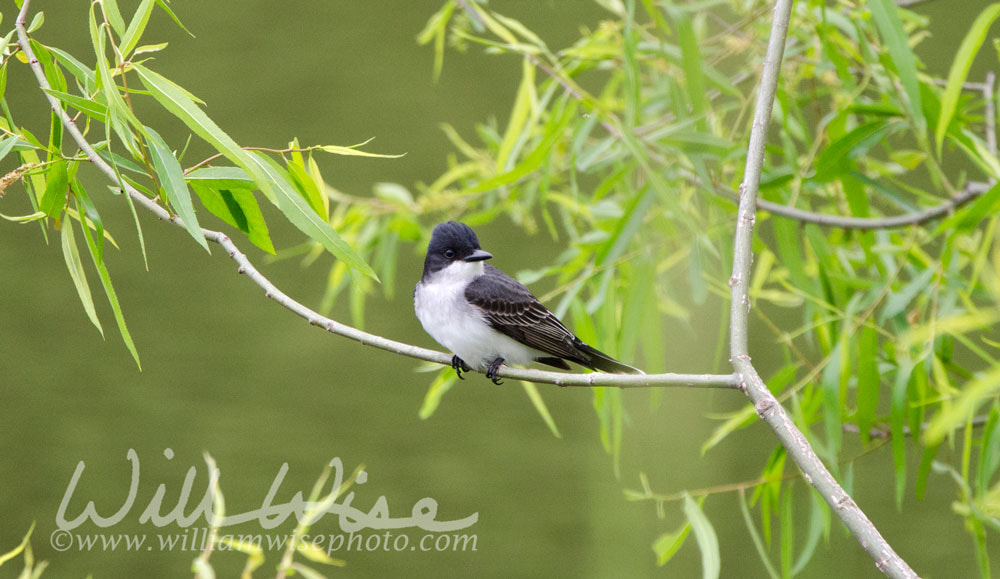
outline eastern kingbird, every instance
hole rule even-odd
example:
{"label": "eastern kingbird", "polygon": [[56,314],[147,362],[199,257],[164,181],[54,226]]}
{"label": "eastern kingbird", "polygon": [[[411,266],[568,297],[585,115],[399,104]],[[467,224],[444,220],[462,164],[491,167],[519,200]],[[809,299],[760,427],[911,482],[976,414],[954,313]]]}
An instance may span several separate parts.
{"label": "eastern kingbird", "polygon": [[446,222],[435,226],[428,248],[422,277],[414,292],[415,312],[423,327],[436,341],[453,352],[452,365],[461,379],[462,370],[486,370],[486,377],[500,385],[497,373],[502,364],[527,365],[534,361],[567,370],[572,369],[566,361],[604,372],[642,374],[640,370],[621,363],[584,343],[569,330],[523,285],[493,266],[483,263],[494,256],[481,249],[476,233],[464,223]]}

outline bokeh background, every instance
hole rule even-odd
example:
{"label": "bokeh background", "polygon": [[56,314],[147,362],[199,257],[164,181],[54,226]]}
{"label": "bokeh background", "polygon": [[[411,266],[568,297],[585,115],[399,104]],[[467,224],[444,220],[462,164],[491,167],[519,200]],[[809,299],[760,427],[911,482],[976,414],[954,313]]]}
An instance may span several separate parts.
{"label": "bokeh background", "polygon": [[[583,389],[541,388],[563,438],[552,436],[516,382],[498,388],[478,375],[456,385],[429,421],[416,415],[432,375],[416,373],[419,363],[324,334],[262,296],[217,249],[210,257],[182,232],[141,214],[151,268],[145,271],[128,209],[120,199],[98,193],[96,201],[122,248],[106,257],[143,363],[140,374],[117,335],[102,295],[94,296],[109,337],[102,341],[80,307],[57,242],[45,245],[38,227],[0,222],[0,550],[13,548],[35,521],[32,547],[52,577],[173,577],[187,574],[196,551],[55,551],[49,544],[59,503],[78,461],[87,464],[67,516],[75,517],[91,499],[104,516],[118,510],[127,494],[130,472],[126,451],[135,449],[142,463],[138,499],[123,523],[103,531],[88,523],[78,533],[182,533],[183,529],[136,523],[160,483],[166,486],[164,513],[173,507],[189,467],[199,471],[188,511],[200,499],[206,484],[203,451],[217,459],[229,511],[257,509],[283,463],[289,468],[276,503],[308,490],[326,462],[340,456],[348,470],[367,464],[368,482],[355,488],[354,506],[367,510],[383,494],[394,516],[405,516],[422,496],[438,500],[440,521],[478,513],[476,552],[339,552],[349,567],[328,570],[331,576],[627,577],[700,575],[700,557],[693,536],[669,566],[657,569],[650,543],[683,522],[679,503],[667,504],[662,520],[651,503],[626,502],[623,488],[640,488],[639,472],[647,473],[655,491],[670,492],[755,478],[775,443],[760,423],[701,457],[699,448],[716,423],[707,416],[743,405],[738,393],[668,390],[659,409],[652,411],[648,392],[626,392],[628,419],[620,479],[601,446],[590,393]],[[294,2],[173,0],[172,8],[198,38],[190,38],[156,10],[143,42],[170,42],[150,65],[206,101],[211,117],[241,144],[281,147],[294,137],[307,144],[353,144],[375,136],[369,150],[407,155],[395,160],[320,157],[326,181],[346,192],[366,196],[376,182],[429,183],[445,169],[450,146],[438,126],[446,121],[467,137],[492,117],[503,127],[520,77],[518,58],[448,52],[440,82],[432,81],[433,53],[414,39],[439,0]],[[905,559],[926,577],[963,577],[977,574],[971,541],[950,506],[955,486],[936,474],[922,503],[908,491],[902,512],[895,508],[888,447],[858,460],[852,473],[856,499]],[[592,27],[609,15],[594,1],[495,1],[496,9],[526,22],[555,49],[571,43],[579,27]],[[410,246],[400,256],[396,299],[369,298],[368,331],[431,347],[413,315],[409,289],[420,275],[423,247]],[[704,507],[719,536],[724,577],[764,577],[733,494],[710,496]],[[985,0],[938,1],[919,7],[931,20],[931,35],[917,49],[929,68],[941,74]],[[710,301],[694,325],[668,325],[673,371],[713,371],[720,304]],[[525,238],[500,220],[480,230],[481,241],[507,271],[540,267],[562,249],[542,234]],[[91,63],[86,2],[35,1],[47,20],[35,37]],[[876,577],[873,563],[851,538],[837,528],[806,570],[804,577]],[[39,134],[47,132],[47,104],[24,66],[10,69],[6,96],[17,120]],[[326,268],[305,268],[293,259],[261,268],[288,294],[314,307],[323,295]],[[140,115],[177,147],[186,139],[186,131],[149,101]],[[211,558],[220,577],[237,575],[246,557],[222,551]],[[772,334],[761,331],[750,348],[766,376]],[[276,245],[290,248],[301,236],[269,219]],[[0,212],[14,214],[25,202],[17,186],[0,203]],[[270,576],[280,555],[271,551],[257,576]],[[236,533],[290,532],[290,522],[272,531],[242,525]],[[339,533],[335,519],[318,523],[315,532]],[[13,23],[13,2],[0,7],[5,27]],[[16,577],[20,564],[0,567],[0,577]],[[997,61],[992,57],[972,71],[976,79]],[[348,320],[346,303],[336,305],[333,317]],[[209,152],[194,147],[185,166]],[[107,191],[91,172],[91,190]],[[203,213],[208,227],[222,226]],[[126,14],[137,3],[121,1]],[[8,157],[0,173],[14,168]]]}

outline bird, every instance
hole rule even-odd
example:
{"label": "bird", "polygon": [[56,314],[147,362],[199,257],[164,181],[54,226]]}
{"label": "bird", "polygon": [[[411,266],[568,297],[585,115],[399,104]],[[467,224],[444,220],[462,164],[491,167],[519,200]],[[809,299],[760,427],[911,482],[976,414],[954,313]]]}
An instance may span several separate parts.
{"label": "bird", "polygon": [[640,370],[622,363],[581,341],[522,284],[486,262],[494,257],[482,248],[474,231],[466,224],[449,221],[437,225],[433,230],[427,250],[422,276],[414,291],[415,313],[425,331],[435,340],[453,353],[451,365],[461,379],[463,371],[480,370],[497,385],[502,383],[497,374],[502,365],[528,365],[535,362],[570,371],[570,362],[601,372],[643,374]]}

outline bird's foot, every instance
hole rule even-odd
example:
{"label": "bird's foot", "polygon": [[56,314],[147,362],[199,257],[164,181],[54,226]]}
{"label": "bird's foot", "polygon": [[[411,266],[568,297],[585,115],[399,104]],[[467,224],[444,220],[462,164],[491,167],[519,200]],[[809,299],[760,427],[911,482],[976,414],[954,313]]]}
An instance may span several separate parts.
{"label": "bird's foot", "polygon": [[451,362],[451,366],[456,372],[459,379],[464,379],[461,372],[465,371],[466,372],[471,371],[471,368],[460,358],[456,355],[453,355]]}
{"label": "bird's foot", "polygon": [[504,362],[504,358],[498,357],[491,362],[488,367],[485,375],[488,379],[492,380],[494,384],[499,385],[503,383],[501,379],[496,375],[500,367]]}

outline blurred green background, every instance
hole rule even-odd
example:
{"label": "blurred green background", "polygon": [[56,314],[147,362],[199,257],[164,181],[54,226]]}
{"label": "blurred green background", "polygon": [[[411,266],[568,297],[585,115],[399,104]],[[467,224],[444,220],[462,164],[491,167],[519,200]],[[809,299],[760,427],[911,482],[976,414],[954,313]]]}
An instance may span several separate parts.
{"label": "blurred green background", "polygon": [[[126,521],[101,533],[182,533],[184,529],[137,524],[137,518],[162,482],[166,487],[163,513],[173,508],[188,468],[199,470],[188,511],[199,501],[206,486],[205,450],[217,459],[229,511],[238,513],[259,507],[282,463],[290,468],[274,502],[307,492],[327,461],[340,456],[348,470],[367,464],[368,482],[355,488],[354,506],[366,510],[383,494],[394,516],[407,516],[416,500],[430,496],[439,502],[438,520],[453,520],[478,512],[476,552],[338,552],[349,564],[330,576],[700,576],[700,555],[692,537],[668,568],[657,569],[650,543],[683,522],[679,503],[668,504],[662,520],[652,504],[625,502],[622,488],[640,488],[638,472],[647,472],[655,491],[667,492],[754,479],[774,445],[770,433],[759,423],[701,458],[698,448],[716,424],[706,414],[731,410],[745,403],[737,393],[669,389],[659,410],[650,410],[649,392],[626,392],[628,416],[621,480],[602,448],[588,390],[541,388],[563,437],[553,438],[516,381],[497,388],[479,375],[457,384],[430,420],[416,416],[431,375],[414,373],[419,363],[324,334],[262,296],[217,249],[210,257],[180,231],[142,215],[151,268],[145,272],[128,210],[120,199],[98,193],[96,201],[122,248],[106,257],[143,363],[139,373],[114,329],[109,309],[96,300],[109,338],[104,342],[85,318],[56,242],[45,247],[38,226],[0,223],[0,445],[0,553],[14,547],[35,520],[34,549],[52,577],[170,577],[187,574],[196,551],[57,551],[48,545],[58,506],[78,460],[87,464],[66,518],[74,518],[91,499],[103,516],[118,510],[129,490],[128,448],[135,448],[142,464],[138,498]],[[143,43],[171,42],[150,66],[205,100],[211,117],[241,144],[282,147],[294,136],[305,144],[353,144],[375,136],[369,150],[407,155],[395,160],[320,157],[325,180],[347,193],[365,195],[375,182],[428,183],[443,171],[450,147],[438,126],[447,121],[466,137],[492,116],[503,126],[520,76],[518,58],[448,52],[441,81],[432,82],[432,50],[416,46],[415,37],[439,0],[297,3],[173,0],[173,9],[198,38],[187,37],[157,10]],[[891,458],[887,447],[859,460],[854,469],[855,498],[904,558],[927,578],[976,575],[972,544],[950,506],[955,487],[934,474],[924,502],[907,493],[902,513],[894,507]],[[595,2],[495,1],[495,8],[527,23],[555,49],[571,43],[579,26],[594,27],[607,14]],[[419,278],[423,248],[412,246],[401,256],[396,300],[369,298],[368,331],[431,348],[412,312],[409,287]],[[710,496],[704,507],[720,538],[724,577],[765,576],[732,494]],[[928,2],[919,9],[932,18],[931,35],[917,51],[931,69],[945,72],[963,33],[987,1]],[[710,301],[693,327],[671,321],[668,342],[675,372],[712,372],[721,304]],[[481,242],[509,272],[542,266],[561,249],[543,235],[522,239],[502,220],[480,230]],[[35,37],[91,63],[86,2],[35,2],[47,20]],[[877,576],[871,560],[846,533],[835,531],[803,574],[808,577]],[[6,95],[17,120],[39,134],[47,132],[47,105],[25,66],[11,68]],[[307,305],[317,306],[325,285],[325,268],[304,269],[294,260],[261,267],[278,286]],[[141,106],[143,118],[177,147],[187,133],[149,102]],[[222,551],[211,558],[219,576],[236,576],[246,557]],[[300,242],[301,235],[271,218],[272,235],[280,249]],[[761,331],[751,349],[767,376],[771,333]],[[14,214],[26,204],[19,186],[0,201],[0,212]],[[291,521],[271,532],[246,524],[234,533],[291,532]],[[317,533],[341,532],[331,516],[314,527]],[[270,576],[280,553],[270,552],[258,576]],[[0,578],[17,576],[18,562],[0,567]],[[186,167],[209,152],[195,147],[186,158]],[[85,172],[94,191],[106,191],[91,170]],[[333,317],[348,321],[346,304],[337,304]],[[14,20],[12,3],[2,9],[6,27]],[[100,532],[89,522],[75,532]],[[120,2],[128,15],[136,2]],[[207,228],[222,225],[204,216]],[[9,157],[0,174],[14,168]]]}

